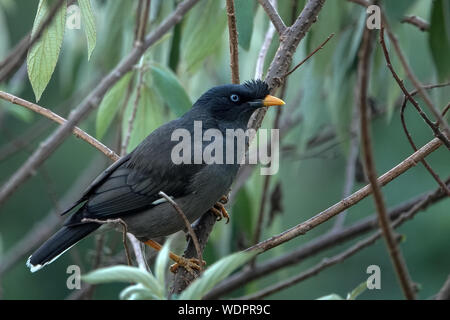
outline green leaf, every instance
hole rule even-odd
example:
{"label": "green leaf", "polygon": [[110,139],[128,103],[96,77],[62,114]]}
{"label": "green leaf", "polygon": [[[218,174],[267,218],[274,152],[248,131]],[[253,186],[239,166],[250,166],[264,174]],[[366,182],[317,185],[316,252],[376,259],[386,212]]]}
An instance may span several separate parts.
{"label": "green leaf", "polygon": [[136,285],[129,286],[123,290],[121,292],[119,296],[120,300],[152,300],[150,299],[156,300],[160,300],[161,298],[153,293],[153,291],[147,288],[140,284],[136,284]]}
{"label": "green leaf", "polygon": [[345,300],[340,296],[339,295],[332,293],[334,294],[330,294],[316,299],[319,300]]}
{"label": "green leaf", "polygon": [[88,49],[88,60],[89,60],[94,49],[96,44],[96,30],[95,19],[93,11],[91,5],[90,0],[77,0],[81,10],[81,16],[86,37],[87,41]]}
{"label": "green leaf", "polygon": [[253,31],[253,23],[255,8],[255,2],[247,0],[234,0],[235,6],[236,22],[238,33],[238,42],[241,47],[246,50],[249,50],[250,46],[251,39]]}
{"label": "green leaf", "polygon": [[236,269],[248,261],[258,253],[256,250],[251,252],[238,252],[221,259],[209,267],[200,277],[190,284],[188,288],[181,293],[177,298],[181,300],[199,300],[217,284],[224,279]]}
{"label": "green leaf", "polygon": [[[169,261],[170,245],[171,242],[169,238],[164,244],[162,248],[159,252],[155,263],[155,272],[156,278],[162,288],[166,288],[167,286],[165,282],[165,277]],[[164,291],[164,295],[165,297],[165,293]]]}
{"label": "green leaf", "polygon": [[429,42],[431,51],[439,78],[441,82],[450,78],[450,60],[448,57],[450,50],[450,1],[436,0],[433,3],[429,33]]}
{"label": "green leaf", "polygon": [[125,97],[129,82],[133,73],[132,72],[128,72],[106,93],[100,105],[97,113],[96,122],[96,134],[98,139],[102,138],[106,132],[120,107],[123,103]]}
{"label": "green leaf", "polygon": [[347,300],[354,300],[360,295],[367,289],[367,283],[365,282],[363,282],[359,285],[347,295]]}
{"label": "green leaf", "polygon": [[154,276],[147,272],[138,268],[134,267],[127,266],[121,265],[111,267],[103,268],[98,269],[87,274],[82,276],[81,279],[86,282],[93,284],[119,282],[139,283],[140,284],[151,291],[156,297],[164,298],[163,294],[164,290]]}
{"label": "green leaf", "polygon": [[244,231],[247,239],[251,239],[253,230],[253,225],[252,221],[253,213],[253,205],[248,193],[247,189],[244,187],[238,192],[235,203],[233,204],[232,211],[233,218],[232,223],[233,221],[233,227],[236,226],[237,230]]}
{"label": "green leaf", "polygon": [[227,22],[225,9],[222,6],[222,1],[210,0],[203,0],[191,11],[187,19],[185,27],[182,33],[183,35],[181,48],[183,48],[182,53],[182,59],[186,71],[192,72],[200,66],[201,62],[218,48],[225,31]]}
{"label": "green leaf", "polygon": [[[163,117],[161,112],[163,108],[161,100],[155,90],[144,85],[141,89],[141,94],[137,108],[135,120],[134,121],[127,152],[129,152],[135,148],[138,144],[154,130],[160,126],[164,122]],[[134,105],[135,98],[131,96],[131,98],[124,115],[123,132],[125,138],[128,133],[128,124]]]}
{"label": "green leaf", "polygon": [[[56,66],[63,39],[66,19],[66,4],[63,4],[56,14],[51,23],[42,34],[40,38],[32,47],[28,52],[27,61],[27,69],[29,78],[37,101],[39,100],[48,83],[50,80]],[[36,33],[39,27],[46,17],[51,7],[50,1],[40,0],[32,29],[32,36]]]}
{"label": "green leaf", "polygon": [[156,64],[152,64],[150,67],[154,80],[153,84],[154,84],[158,92],[165,102],[169,107],[174,114],[178,117],[182,115],[191,108],[192,104],[190,98],[181,84],[174,73],[170,70],[166,68],[161,65]]}

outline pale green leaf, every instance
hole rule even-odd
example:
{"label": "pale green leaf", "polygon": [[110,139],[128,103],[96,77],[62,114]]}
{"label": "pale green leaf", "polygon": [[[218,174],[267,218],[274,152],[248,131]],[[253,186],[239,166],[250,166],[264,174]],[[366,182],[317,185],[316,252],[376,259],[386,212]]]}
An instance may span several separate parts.
{"label": "pale green leaf", "polygon": [[170,245],[171,242],[169,238],[164,244],[162,248],[159,252],[155,263],[155,275],[157,280],[162,288],[166,288],[167,286],[165,282],[165,277],[169,261]]}
{"label": "pale green leaf", "polygon": [[334,294],[330,294],[316,299],[317,300],[345,300],[340,296],[339,295],[332,293]]}
{"label": "pale green leaf", "polygon": [[182,33],[183,35],[181,48],[183,48],[182,53],[182,60],[187,71],[191,72],[200,66],[201,62],[218,48],[225,31],[227,22],[226,13],[221,1],[211,0],[204,0],[195,6],[188,16],[187,21]]}
{"label": "pale green leaf", "polygon": [[367,283],[365,282],[363,282],[359,285],[347,295],[347,300],[354,300],[360,295],[367,289]]}
{"label": "pale green leaf", "polygon": [[122,300],[159,300],[162,298],[158,296],[153,292],[153,291],[147,288],[140,284],[136,284],[136,285],[129,286],[123,290],[121,292],[119,298]]}
{"label": "pale green leaf", "polygon": [[100,105],[97,113],[96,122],[96,134],[98,139],[101,139],[104,135],[109,127],[117,112],[120,108],[125,98],[128,85],[132,75],[132,72],[128,72],[106,93]]}
{"label": "pale green leaf", "polygon": [[81,10],[81,15],[83,26],[85,33],[87,41],[88,49],[88,60],[89,60],[94,49],[96,44],[96,30],[95,19],[93,11],[91,5],[90,0],[77,0]]}
{"label": "pale green leaf", "polygon": [[[65,27],[66,15],[66,4],[63,4],[56,14],[51,24],[45,29],[40,38],[32,47],[28,52],[27,61],[27,69],[29,78],[37,101],[38,101],[50,80],[56,66],[63,39]],[[45,0],[40,0],[32,29],[32,36],[36,33],[40,25],[45,19],[51,6],[50,2]]]}
{"label": "pale green leaf", "polygon": [[183,291],[177,298],[181,300],[199,300],[217,284],[223,280],[236,269],[248,261],[258,253],[255,250],[250,252],[238,252],[221,259],[206,269],[200,277],[190,284],[188,288]]}
{"label": "pale green leaf", "polygon": [[157,88],[158,92],[174,114],[178,117],[182,115],[191,108],[192,103],[188,95],[174,73],[170,70],[160,65],[152,64],[150,67],[154,81],[154,86]]}
{"label": "pale green leaf", "polygon": [[165,298],[163,294],[164,290],[154,276],[149,273],[148,272],[135,267],[121,265],[116,266],[98,269],[87,274],[81,277],[83,281],[93,284],[119,282],[137,283],[140,284],[149,290],[154,295],[162,299]]}

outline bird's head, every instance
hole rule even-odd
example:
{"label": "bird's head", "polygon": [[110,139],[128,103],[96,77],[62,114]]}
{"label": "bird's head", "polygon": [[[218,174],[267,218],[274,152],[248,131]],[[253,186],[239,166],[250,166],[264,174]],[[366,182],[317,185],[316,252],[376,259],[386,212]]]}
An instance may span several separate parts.
{"label": "bird's head", "polygon": [[280,99],[269,95],[269,87],[264,81],[260,80],[247,81],[243,84],[232,84],[213,87],[201,96],[194,105],[194,109],[199,109],[206,113],[210,116],[220,121],[235,121],[247,123],[252,113],[256,110],[262,107],[277,106],[286,104]]}

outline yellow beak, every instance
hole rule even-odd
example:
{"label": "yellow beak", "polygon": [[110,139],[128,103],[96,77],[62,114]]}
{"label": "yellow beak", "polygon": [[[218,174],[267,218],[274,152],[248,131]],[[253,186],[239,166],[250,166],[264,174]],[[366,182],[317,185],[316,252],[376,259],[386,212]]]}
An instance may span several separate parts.
{"label": "yellow beak", "polygon": [[286,103],[282,100],[276,97],[269,95],[267,95],[263,101],[264,106],[266,107],[273,106],[280,106],[285,104]]}

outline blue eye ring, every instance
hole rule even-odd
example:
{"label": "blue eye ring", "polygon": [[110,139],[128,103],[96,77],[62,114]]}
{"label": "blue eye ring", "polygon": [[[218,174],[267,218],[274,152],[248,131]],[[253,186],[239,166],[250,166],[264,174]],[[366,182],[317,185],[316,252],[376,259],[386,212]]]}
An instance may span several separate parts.
{"label": "blue eye ring", "polygon": [[239,96],[236,94],[232,94],[231,93],[230,98],[231,101],[236,103],[237,102],[240,100]]}

